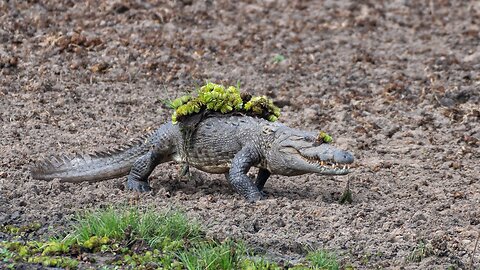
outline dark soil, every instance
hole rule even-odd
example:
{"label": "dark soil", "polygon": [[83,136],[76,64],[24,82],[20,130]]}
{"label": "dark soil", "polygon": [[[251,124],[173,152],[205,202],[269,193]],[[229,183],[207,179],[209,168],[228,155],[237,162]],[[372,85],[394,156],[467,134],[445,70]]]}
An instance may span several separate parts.
{"label": "dark soil", "polygon": [[[0,152],[0,224],[22,225],[37,221],[44,225],[37,233],[40,237],[61,233],[78,210],[104,205],[129,203],[185,210],[187,214],[205,224],[209,235],[220,239],[230,237],[243,239],[275,260],[298,260],[311,248],[323,248],[336,251],[344,265],[350,263],[357,269],[388,268],[422,269],[469,268],[472,254],[474,267],[480,266],[480,246],[473,255],[475,242],[480,231],[480,105],[480,1],[248,1],[184,1],[165,3],[129,1],[0,1]],[[32,180],[27,168],[40,158],[53,154],[105,150],[128,142],[168,121],[171,112],[162,106],[162,100],[180,96],[207,80],[235,85],[239,80],[243,89],[259,95],[267,95],[282,107],[281,121],[293,127],[330,132],[337,145],[356,154],[356,169],[345,177],[323,177],[312,175],[296,177],[273,176],[266,185],[267,199],[255,204],[248,204],[232,190],[222,175],[213,175],[197,172],[197,182],[178,177],[179,166],[174,164],[160,165],[150,179],[155,192],[139,195],[123,190],[124,179],[93,183],[70,184]],[[343,206],[337,202],[349,178],[354,202]]]}

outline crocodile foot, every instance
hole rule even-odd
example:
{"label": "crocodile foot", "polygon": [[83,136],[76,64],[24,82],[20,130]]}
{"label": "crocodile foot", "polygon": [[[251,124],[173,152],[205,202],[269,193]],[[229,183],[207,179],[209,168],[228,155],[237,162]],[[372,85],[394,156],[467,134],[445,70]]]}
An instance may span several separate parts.
{"label": "crocodile foot", "polygon": [[139,192],[146,192],[151,191],[151,187],[148,184],[148,182],[142,181],[138,181],[129,179],[128,181],[127,179],[127,189]]}
{"label": "crocodile foot", "polygon": [[260,192],[262,196],[262,198],[268,197],[270,194],[270,192],[263,190],[260,191]]}
{"label": "crocodile foot", "polygon": [[263,199],[263,195],[259,192],[255,193],[254,193],[247,195],[247,201],[250,203],[254,203],[262,199]]}

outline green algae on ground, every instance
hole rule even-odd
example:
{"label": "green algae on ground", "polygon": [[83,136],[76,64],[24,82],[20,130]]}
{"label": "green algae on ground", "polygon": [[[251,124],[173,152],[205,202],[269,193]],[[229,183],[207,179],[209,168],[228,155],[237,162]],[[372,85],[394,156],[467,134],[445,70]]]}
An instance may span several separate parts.
{"label": "green algae on ground", "polygon": [[153,250],[148,250],[143,253],[126,253],[120,260],[112,261],[112,264],[120,266],[126,266],[133,267],[136,269],[170,269],[175,270],[186,269],[181,262],[177,260],[177,255],[170,253],[163,252],[158,249]]}
{"label": "green algae on ground", "polygon": [[65,254],[69,252],[70,249],[69,244],[61,241],[49,241],[51,242],[47,242],[39,248],[43,250],[41,253],[45,256],[46,255],[52,255]]}
{"label": "green algae on ground", "polygon": [[0,226],[0,232],[13,235],[16,235],[24,233],[32,232],[38,230],[40,227],[41,229],[41,224],[37,222],[35,222],[30,224],[18,227],[19,226],[9,225],[4,225]]}
{"label": "green algae on ground", "polygon": [[277,120],[280,115],[280,109],[272,103],[274,102],[265,96],[252,96],[248,94],[241,94],[238,87],[230,86],[226,87],[222,85],[209,82],[199,88],[197,98],[190,95],[183,96],[171,101],[167,102],[167,106],[175,110],[172,116],[172,121],[175,125],[179,121],[183,121],[186,117],[203,111],[218,112],[222,114],[226,114],[232,112],[238,112],[253,116],[260,117],[272,122]]}
{"label": "green algae on ground", "polygon": [[0,242],[0,260],[13,263],[19,262],[28,263],[41,264],[46,267],[60,267],[70,269],[76,269],[79,263],[78,261],[67,256],[62,256],[70,251],[69,246],[65,243],[54,241],[44,242],[28,241],[24,243],[18,242]]}
{"label": "green algae on ground", "polygon": [[80,243],[80,246],[90,250],[94,250],[100,248],[100,250],[105,250],[108,245],[111,241],[108,237],[104,236],[102,237],[94,235],[95,236],[91,236],[89,239],[82,243]]}
{"label": "green algae on ground", "polygon": [[[13,270],[26,264],[39,264],[45,267],[52,267],[69,269],[86,268],[99,268],[109,266],[114,268],[137,269],[243,269],[254,270],[258,269],[271,270],[284,269],[275,263],[267,261],[249,252],[243,243],[230,240],[226,240],[222,242],[205,237],[198,224],[187,219],[182,213],[176,212],[159,213],[150,209],[126,208],[107,208],[87,212],[76,219],[78,225],[74,226],[72,231],[64,238],[45,241],[27,241],[22,237],[22,241],[0,242],[0,261]],[[291,269],[313,269],[299,264],[299,268]],[[99,256],[107,258],[101,262],[95,260]]]}
{"label": "green algae on ground", "polygon": [[79,261],[76,260],[68,257],[61,257],[55,256],[57,257],[45,256],[32,256],[34,257],[30,257],[25,261],[29,263],[41,264],[46,267],[58,267],[70,269],[75,269],[79,266]]}

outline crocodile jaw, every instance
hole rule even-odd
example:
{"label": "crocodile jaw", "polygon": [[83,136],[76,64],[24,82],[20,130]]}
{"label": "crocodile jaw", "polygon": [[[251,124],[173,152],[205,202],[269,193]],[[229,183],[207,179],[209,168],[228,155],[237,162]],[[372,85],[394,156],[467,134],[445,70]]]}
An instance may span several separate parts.
{"label": "crocodile jaw", "polygon": [[353,163],[354,159],[353,155],[346,151],[339,149],[328,143],[323,143],[319,144],[314,134],[291,129],[284,129],[278,137],[272,149],[270,149],[268,156],[268,168],[272,173],[289,176],[294,175],[299,175],[309,173],[316,173],[326,175],[344,175],[350,173],[349,165]]}
{"label": "crocodile jaw", "polygon": [[312,165],[312,171],[313,173],[317,173],[325,175],[345,175],[351,172],[349,164],[343,164],[333,161],[335,160],[325,161],[319,160],[315,158],[302,157],[311,167]]}
{"label": "crocodile jaw", "polygon": [[328,175],[344,175],[350,173],[350,164],[353,164],[354,158],[352,154],[346,151],[336,148],[329,144],[322,144],[320,145],[314,145],[310,147],[303,147],[297,150],[298,152],[294,154],[298,156],[311,166],[313,171],[317,173]]}

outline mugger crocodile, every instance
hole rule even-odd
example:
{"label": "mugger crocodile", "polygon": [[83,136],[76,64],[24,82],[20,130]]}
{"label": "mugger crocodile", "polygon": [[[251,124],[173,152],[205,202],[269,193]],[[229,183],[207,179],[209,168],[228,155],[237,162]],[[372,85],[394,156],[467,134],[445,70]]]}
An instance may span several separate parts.
{"label": "mugger crocodile", "polygon": [[[214,114],[200,121],[186,148],[179,125],[168,123],[164,124],[153,133],[128,145],[109,151],[99,152],[89,155],[63,156],[51,157],[34,165],[31,169],[32,178],[43,180],[59,179],[66,182],[74,182],[89,181],[93,182],[115,178],[127,175],[127,189],[143,192],[151,190],[147,179],[157,165],[171,161],[184,162],[187,155],[189,165],[206,173],[224,174],[235,190],[249,201],[254,202],[262,198],[262,189],[271,174],[290,176],[314,173],[325,175],[344,175],[350,173],[349,166],[354,160],[353,154],[336,148],[331,144],[322,142],[315,133],[292,128],[277,122],[270,122],[265,119],[238,114],[219,115]],[[256,167],[260,169],[255,180],[246,175],[251,167]]]}

